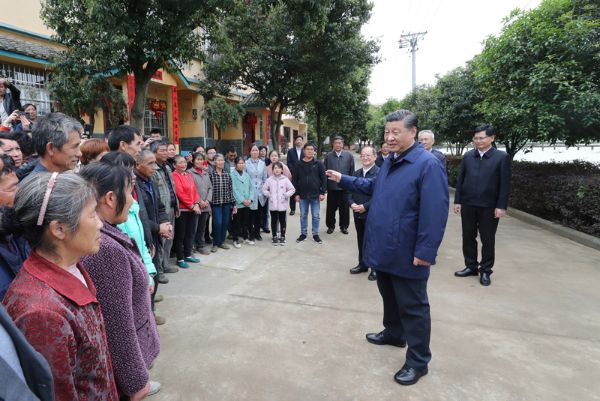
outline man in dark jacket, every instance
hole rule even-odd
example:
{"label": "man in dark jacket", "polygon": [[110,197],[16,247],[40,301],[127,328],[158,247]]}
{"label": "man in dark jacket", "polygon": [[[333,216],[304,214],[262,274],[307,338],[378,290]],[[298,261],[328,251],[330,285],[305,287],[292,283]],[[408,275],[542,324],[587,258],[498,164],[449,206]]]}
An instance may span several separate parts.
{"label": "man in dark jacket", "polygon": [[[348,192],[348,204],[354,213],[354,222],[357,234],[357,238],[359,255],[358,257],[359,261],[358,265],[350,269],[350,274],[356,274],[368,271],[369,267],[365,265],[363,258],[363,250],[364,234],[371,198],[370,196],[364,194]],[[376,158],[376,154],[374,148],[370,146],[366,146],[361,149],[361,159],[363,167],[357,170],[354,174],[355,177],[365,178],[369,179],[375,177],[379,171],[379,167],[374,164]],[[372,281],[376,280],[376,274],[375,270],[371,269],[368,279]]]}
{"label": "man in dark jacket", "polygon": [[375,163],[378,167],[381,167],[386,159],[390,156],[390,153],[388,145],[387,145],[384,140],[381,145],[381,149],[377,156]]}
{"label": "man in dark jacket", "polygon": [[23,401],[54,401],[54,384],[51,370],[45,358],[30,345],[25,337],[13,322],[3,305],[0,303],[0,400]]}
{"label": "man in dark jacket", "polygon": [[154,167],[156,162],[156,157],[151,151],[144,149],[139,154],[136,167],[136,191],[140,196],[138,202],[144,204],[147,213],[149,226],[155,251],[153,258],[153,262],[158,272],[156,278],[159,283],[164,284],[168,283],[168,280],[164,273],[162,266],[162,243],[161,238],[171,238],[173,233],[173,228],[169,221],[164,204],[160,201],[160,196],[152,178],[155,173]]}
{"label": "man in dark jacket", "polygon": [[[463,244],[463,254],[465,261],[465,268],[454,273],[456,277],[480,276],[480,285],[487,286],[491,284],[490,278],[495,258],[495,236],[499,220],[506,215],[510,190],[511,170],[511,161],[506,153],[498,150],[491,145],[495,139],[495,128],[490,125],[483,125],[476,128],[473,138],[475,149],[466,152],[461,163],[457,180],[454,202],[454,213],[461,213]],[[482,244],[481,262],[478,261],[477,236],[478,230]]]}
{"label": "man in dark jacket", "polygon": [[310,206],[312,218],[312,232],[314,241],[320,244],[322,243],[319,233],[320,211],[320,202],[325,199],[327,184],[323,163],[314,158],[315,150],[315,146],[311,143],[306,143],[303,148],[304,156],[296,166],[292,173],[293,179],[293,184],[296,190],[296,201],[300,201],[301,215],[301,233],[296,242],[302,242],[307,238],[308,212]]}
{"label": "man in dark jacket", "polygon": [[[327,185],[328,194],[327,199],[326,217],[327,233],[331,235],[334,231],[336,222],[335,216],[336,212],[339,208],[339,220],[340,229],[343,234],[348,234],[349,218],[349,209],[347,203],[347,192],[343,189],[334,181],[328,180]],[[333,150],[329,153],[325,159],[325,169],[337,171],[344,175],[352,175],[355,170],[353,154],[343,149],[344,144],[342,136],[337,136],[333,138],[332,144]]]}
{"label": "man in dark jacket", "polygon": [[[304,157],[303,146],[303,136],[297,136],[294,140],[295,147],[289,149],[287,153],[287,160],[286,158],[287,165],[292,175],[295,167]],[[294,215],[296,208],[296,202],[295,195],[290,197],[290,215]]]}
{"label": "man in dark jacket", "polygon": [[366,334],[367,342],[378,345],[408,346],[405,365],[395,374],[394,379],[401,385],[412,385],[428,372],[428,365],[431,358],[430,344],[431,324],[427,288],[430,266],[434,264],[444,234],[449,205],[446,173],[438,160],[415,141],[417,130],[417,116],[408,110],[399,110],[386,116],[385,139],[393,155],[385,161],[376,177],[369,179],[347,176],[331,170],[326,171],[328,176],[341,184],[343,188],[372,196],[366,228],[363,252],[365,263],[377,271],[377,284],[384,303],[383,332]]}
{"label": "man in dark jacket", "polygon": [[21,110],[20,94],[20,90],[6,78],[0,78],[0,120],[3,121],[11,115],[15,110]]}

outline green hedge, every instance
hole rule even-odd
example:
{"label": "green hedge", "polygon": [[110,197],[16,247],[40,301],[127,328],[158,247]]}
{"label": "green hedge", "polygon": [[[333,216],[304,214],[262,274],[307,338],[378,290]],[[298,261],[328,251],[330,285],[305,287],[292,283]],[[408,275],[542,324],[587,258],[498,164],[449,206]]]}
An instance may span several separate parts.
{"label": "green hedge", "polygon": [[[600,166],[592,163],[579,161],[559,163],[553,162],[534,163],[530,162],[514,161],[512,165],[512,186],[509,207],[518,209],[542,218],[600,238]],[[461,157],[448,157],[448,176],[450,186],[455,187]]]}

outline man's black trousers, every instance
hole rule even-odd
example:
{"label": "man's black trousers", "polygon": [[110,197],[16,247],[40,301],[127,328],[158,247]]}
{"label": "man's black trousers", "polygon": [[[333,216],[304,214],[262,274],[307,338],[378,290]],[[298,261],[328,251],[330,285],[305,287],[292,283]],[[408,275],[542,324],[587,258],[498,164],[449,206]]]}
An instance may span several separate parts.
{"label": "man's black trousers", "polygon": [[385,330],[385,335],[395,340],[407,342],[406,366],[421,370],[426,367],[431,359],[430,342],[431,326],[430,309],[427,292],[427,280],[404,279],[387,273],[377,271],[377,284],[382,297],[384,310],[383,323]]}
{"label": "man's black trousers", "polygon": [[[461,210],[463,245],[463,254],[465,261],[465,267],[475,271],[484,272],[491,274],[495,258],[495,236],[498,225],[499,219],[494,217],[495,208],[485,208],[462,205]],[[476,238],[478,231],[482,245],[482,253],[480,263],[478,260],[478,246]]]}
{"label": "man's black trousers", "polygon": [[362,217],[358,217],[362,215],[354,212],[354,221],[357,237],[358,253],[358,257],[359,265],[363,267],[369,267],[364,265],[363,260],[363,254],[362,250],[364,241],[364,235],[366,224],[366,218]]}
{"label": "man's black trousers", "polygon": [[340,229],[347,229],[349,226],[349,207],[347,201],[347,192],[342,190],[338,191],[328,191],[327,195],[326,218],[326,224],[328,228],[334,229],[336,224],[335,212],[339,209]]}

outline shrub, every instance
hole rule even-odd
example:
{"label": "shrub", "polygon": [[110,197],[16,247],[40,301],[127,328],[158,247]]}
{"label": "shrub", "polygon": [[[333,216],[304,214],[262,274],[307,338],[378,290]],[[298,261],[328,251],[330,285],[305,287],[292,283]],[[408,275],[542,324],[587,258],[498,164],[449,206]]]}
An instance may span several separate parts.
{"label": "shrub", "polygon": [[[512,166],[512,184],[509,207],[518,209],[534,215],[600,238],[600,166],[596,164],[582,161],[564,162],[545,162],[541,163],[513,161]],[[461,157],[448,157],[448,173],[449,185],[455,187]]]}

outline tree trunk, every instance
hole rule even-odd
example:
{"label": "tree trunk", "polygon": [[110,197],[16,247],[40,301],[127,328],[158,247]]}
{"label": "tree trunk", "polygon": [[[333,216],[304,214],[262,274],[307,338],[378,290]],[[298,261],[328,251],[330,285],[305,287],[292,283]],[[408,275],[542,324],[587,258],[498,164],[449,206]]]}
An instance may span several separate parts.
{"label": "tree trunk", "polygon": [[317,149],[317,158],[319,158],[318,156],[318,152],[322,152],[321,148],[323,144],[323,141],[321,131],[321,114],[318,108],[315,108],[316,125],[315,130],[316,128],[316,133],[317,145],[316,143]]}
{"label": "tree trunk", "polygon": [[271,141],[273,145],[273,149],[279,150],[279,138],[278,134],[280,126],[281,126],[283,110],[285,106],[281,100],[279,100],[273,103],[272,103],[269,109],[269,136]]}
{"label": "tree trunk", "polygon": [[143,133],[144,127],[144,115],[146,99],[150,78],[147,79],[143,76],[147,74],[140,73],[142,74],[135,74],[135,96],[131,112],[130,125],[137,128]]}

